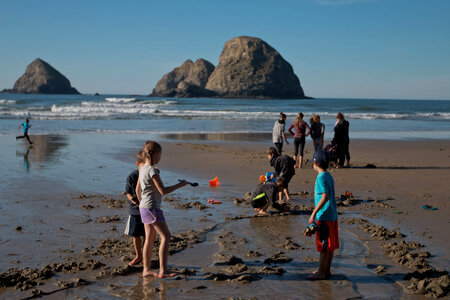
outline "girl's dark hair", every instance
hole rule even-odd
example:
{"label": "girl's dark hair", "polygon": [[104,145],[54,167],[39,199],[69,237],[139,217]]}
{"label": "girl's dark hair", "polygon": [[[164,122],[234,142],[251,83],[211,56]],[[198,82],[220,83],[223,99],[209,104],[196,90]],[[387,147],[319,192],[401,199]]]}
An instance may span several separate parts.
{"label": "girl's dark hair", "polygon": [[339,111],[336,117],[336,118],[340,120],[344,120],[345,119],[343,114],[340,112]]}
{"label": "girl's dark hair", "polygon": [[150,163],[153,164],[152,156],[155,152],[159,152],[159,154],[162,150],[162,147],[157,142],[150,140],[149,140],[144,143],[142,150],[144,158],[144,159],[148,159],[152,162]]}
{"label": "girl's dark hair", "polygon": [[285,119],[286,117],[286,115],[282,112],[280,112],[280,117],[281,119]]}

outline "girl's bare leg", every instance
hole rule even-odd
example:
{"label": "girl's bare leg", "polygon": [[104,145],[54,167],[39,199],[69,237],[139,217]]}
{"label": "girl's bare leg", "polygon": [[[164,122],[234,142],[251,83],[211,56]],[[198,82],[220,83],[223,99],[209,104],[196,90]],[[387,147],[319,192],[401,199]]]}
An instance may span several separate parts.
{"label": "girl's bare leg", "polygon": [[143,275],[144,277],[149,276],[157,276],[157,274],[156,273],[151,271],[151,262],[152,250],[153,246],[156,236],[156,232],[152,224],[144,224],[145,232],[145,236],[146,234],[143,250]]}
{"label": "girl's bare leg", "polygon": [[160,242],[159,255],[160,265],[160,269],[159,274],[156,276],[160,278],[171,277],[175,276],[179,273],[172,272],[168,272],[167,267],[168,254],[169,248],[169,244],[171,236],[170,232],[165,222],[157,222],[153,224],[154,228],[158,233],[160,236],[161,241]]}

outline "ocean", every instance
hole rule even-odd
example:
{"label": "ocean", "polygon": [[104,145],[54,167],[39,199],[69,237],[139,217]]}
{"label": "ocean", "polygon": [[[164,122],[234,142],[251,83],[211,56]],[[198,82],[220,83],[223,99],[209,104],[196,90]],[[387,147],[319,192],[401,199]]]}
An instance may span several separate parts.
{"label": "ocean", "polygon": [[26,116],[31,119],[32,127],[29,134],[85,134],[98,133],[138,134],[142,133],[155,134],[186,133],[270,133],[274,123],[279,118],[279,111],[287,114],[287,128],[294,120],[297,112],[304,112],[307,123],[313,114],[319,114],[326,127],[326,139],[333,137],[333,129],[337,112],[342,112],[350,123],[350,137],[358,139],[388,139],[403,140],[426,139],[450,139],[450,100],[401,100],[379,99],[323,99],[297,100],[206,99],[151,98],[142,96],[116,95],[40,95],[0,94],[0,135],[12,135],[20,133],[17,128]]}

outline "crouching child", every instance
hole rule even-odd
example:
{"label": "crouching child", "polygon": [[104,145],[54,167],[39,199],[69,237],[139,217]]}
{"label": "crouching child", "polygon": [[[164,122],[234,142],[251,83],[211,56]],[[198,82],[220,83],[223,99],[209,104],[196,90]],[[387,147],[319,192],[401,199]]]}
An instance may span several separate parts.
{"label": "crouching child", "polygon": [[282,177],[278,177],[275,182],[264,182],[259,184],[253,189],[251,197],[251,205],[255,210],[258,215],[268,215],[267,209],[271,206],[281,212],[289,211],[285,203],[281,204],[279,197],[280,193],[287,187],[287,183],[286,179]]}

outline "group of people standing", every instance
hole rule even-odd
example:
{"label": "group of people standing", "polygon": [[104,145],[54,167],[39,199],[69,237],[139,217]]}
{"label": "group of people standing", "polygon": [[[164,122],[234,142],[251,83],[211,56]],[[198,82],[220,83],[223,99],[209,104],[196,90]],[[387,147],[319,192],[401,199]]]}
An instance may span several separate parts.
{"label": "group of people standing", "polygon": [[[310,126],[303,119],[305,114],[301,113],[298,113],[295,120],[288,128],[288,132],[293,136],[294,150],[293,158],[295,161],[295,168],[301,168],[303,164],[303,157],[306,139],[306,136],[311,136],[313,143],[315,152],[324,148],[324,141],[325,125],[320,120],[320,115],[314,114],[310,119]],[[336,122],[334,128],[334,137],[331,143],[328,147],[327,151],[332,150],[336,151],[336,161],[334,161],[335,167],[343,167],[346,158],[348,167],[350,165],[349,142],[349,123],[341,112],[339,112],[336,117]],[[283,143],[289,144],[288,140],[285,133],[286,123],[286,114],[280,112],[280,119],[275,122],[272,133],[272,140],[279,154],[281,155],[283,148]]]}

